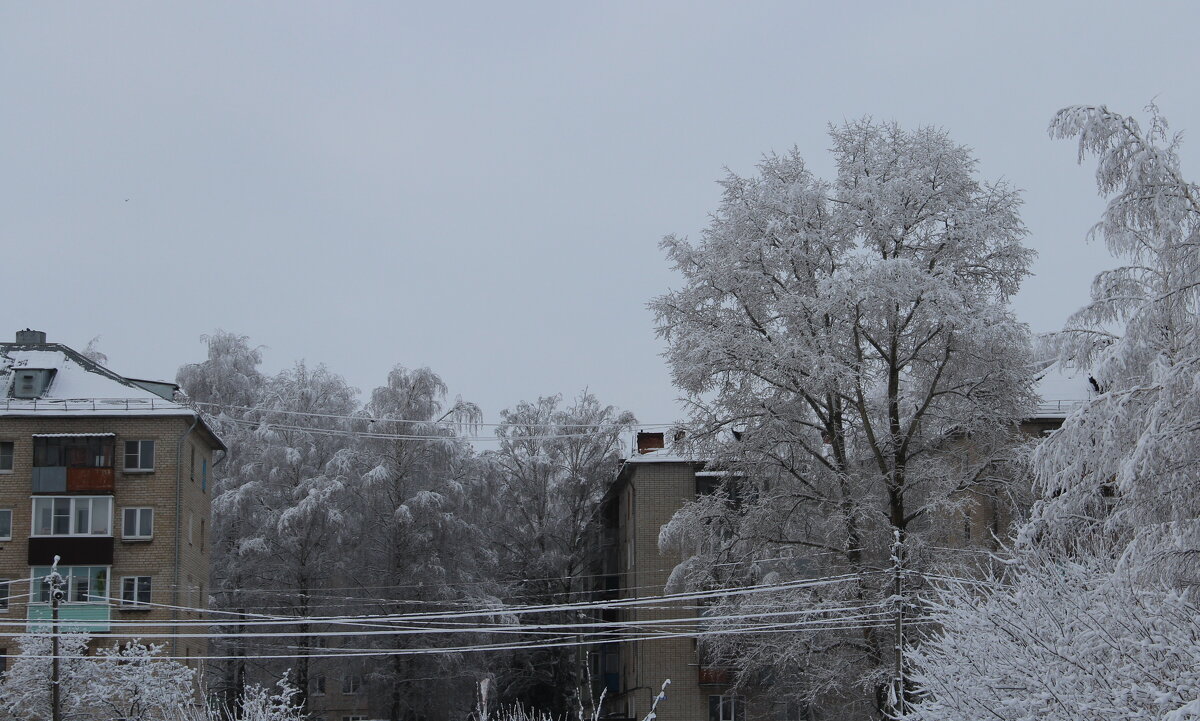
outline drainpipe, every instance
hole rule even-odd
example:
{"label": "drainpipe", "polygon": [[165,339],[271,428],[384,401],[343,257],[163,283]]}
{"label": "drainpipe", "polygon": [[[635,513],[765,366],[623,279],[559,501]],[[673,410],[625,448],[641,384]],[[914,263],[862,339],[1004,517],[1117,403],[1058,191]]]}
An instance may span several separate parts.
{"label": "drainpipe", "polygon": [[[181,560],[181,534],[182,506],[181,501],[183,446],[187,438],[201,421],[198,412],[193,423],[178,440],[176,451],[175,508],[174,578],[174,582],[172,594],[172,620],[176,622],[179,618],[179,587],[181,576],[180,564]],[[173,623],[172,656],[178,656],[178,626]]]}

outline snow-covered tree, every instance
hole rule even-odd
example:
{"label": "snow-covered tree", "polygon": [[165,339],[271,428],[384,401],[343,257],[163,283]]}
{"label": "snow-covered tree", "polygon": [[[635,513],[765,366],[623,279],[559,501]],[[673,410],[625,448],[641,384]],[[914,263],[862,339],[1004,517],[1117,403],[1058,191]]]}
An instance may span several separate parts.
{"label": "snow-covered tree", "polygon": [[1056,339],[1063,361],[1090,370],[1102,392],[1073,413],[1038,449],[1033,464],[1044,499],[1020,533],[1016,563],[1003,580],[979,587],[956,584],[945,589],[932,617],[941,627],[915,655],[924,698],[913,708],[912,719],[1140,718],[1176,721],[1200,719],[1200,611],[1195,604],[1196,563],[1200,558],[1200,361],[1200,191],[1180,174],[1177,136],[1168,136],[1166,123],[1152,107],[1149,128],[1103,107],[1079,106],[1060,110],[1050,127],[1052,137],[1078,137],[1080,158],[1098,156],[1097,187],[1111,199],[1094,231],[1126,265],[1096,276],[1090,303],[1073,315]]}
{"label": "snow-covered tree", "polygon": [[[690,437],[697,451],[728,472],[722,491],[689,505],[663,530],[662,545],[691,557],[675,573],[677,583],[717,586],[806,575],[855,574],[850,580],[807,595],[771,599],[783,606],[863,608],[849,631],[712,637],[712,653],[737,665],[742,677],[774,677],[778,692],[807,702],[833,693],[848,715],[881,712],[886,704],[886,675],[893,640],[879,622],[891,541],[899,533],[908,565],[920,565],[923,546],[940,531],[934,517],[961,502],[961,492],[1004,485],[996,466],[1011,452],[1016,423],[1031,407],[1028,333],[1007,308],[1030,264],[1014,189],[978,180],[972,154],[936,128],[905,129],[864,119],[830,129],[838,175],[832,182],[816,178],[796,151],[763,159],[756,177],[727,176],[722,203],[697,243],[669,235],[662,244],[685,285],[652,301],[675,381],[693,408]],[[725,599],[714,611],[734,612],[754,599]]]}
{"label": "snow-covered tree", "polygon": [[[199,363],[183,365],[175,377],[185,399],[198,404],[205,417],[229,448],[227,456],[210,471],[213,508],[211,540],[211,587],[216,606],[245,614],[252,603],[261,602],[248,596],[246,591],[252,586],[248,567],[240,557],[243,540],[255,530],[238,488],[257,477],[260,467],[258,458],[266,444],[251,409],[258,406],[266,380],[260,369],[262,358],[260,348],[250,345],[249,338],[222,330],[200,337],[206,346],[206,359]],[[226,704],[236,706],[244,691],[247,680],[247,663],[241,660],[209,666],[220,675],[211,682],[210,689],[223,696]],[[215,641],[212,649],[225,655],[247,656],[246,644],[237,639]],[[245,626],[225,627],[232,631],[245,631]]]}
{"label": "snow-covered tree", "polygon": [[194,670],[175,660],[163,657],[164,646],[160,644],[145,645],[136,641],[124,644],[99,648],[94,658],[87,661],[91,668],[82,692],[95,719],[130,721],[176,721],[180,710],[196,703],[196,675]]}
{"label": "snow-covered tree", "polygon": [[928,606],[941,629],[909,657],[914,669],[913,680],[923,691],[908,718],[917,721],[1015,721],[1029,719],[1088,721],[1096,719],[1161,719],[1165,721],[1193,721],[1200,718],[1200,608],[1187,594],[1145,584],[1119,568],[1110,553],[1088,553],[1065,558],[1053,553],[1026,551],[1000,576],[947,583]]}
{"label": "snow-covered tree", "polygon": [[[471,447],[457,436],[458,426],[479,421],[479,408],[460,399],[446,405],[448,390],[443,380],[429,368],[410,370],[398,365],[389,373],[386,385],[375,388],[360,414],[359,429],[368,434],[372,430],[403,438],[365,436],[355,452],[353,498],[348,507],[349,541],[354,572],[346,574],[345,583],[364,597],[362,611],[387,614],[444,609],[477,596],[479,533],[465,504],[465,489],[475,469]],[[426,716],[435,710],[456,712],[470,709],[461,655],[395,655],[362,670],[384,716],[392,721]],[[363,638],[362,643],[397,650],[415,646],[451,645],[464,640],[451,635],[413,635]],[[419,685],[409,679],[424,679]]]}
{"label": "snow-covered tree", "polygon": [[[26,634],[16,638],[21,651],[10,659],[10,665],[0,684],[0,706],[14,718],[30,721],[48,721],[51,717],[51,690],[52,640],[49,634]],[[89,635],[81,633],[62,633],[59,642],[60,672],[60,704],[67,718],[77,717],[87,710],[88,695],[84,692],[89,684],[91,674],[85,657]]]}
{"label": "snow-covered tree", "polygon": [[[551,604],[581,600],[589,556],[589,534],[596,520],[596,511],[617,465],[621,434],[635,423],[633,415],[602,404],[586,391],[567,405],[555,394],[501,412],[502,422],[496,431],[501,445],[486,456],[491,512],[480,519],[487,529],[488,544],[497,552],[497,580],[507,595],[528,604]],[[496,670],[499,702],[534,707],[556,716],[569,713],[579,705],[575,694],[583,682],[578,648],[557,648],[515,653]],[[560,623],[578,620],[554,614],[534,614],[521,617],[527,623]]]}
{"label": "snow-covered tree", "polygon": [[[63,633],[60,639],[60,701],[64,719],[75,721],[175,721],[180,711],[193,704],[196,698],[195,672],[177,661],[162,656],[163,645],[146,646],[136,641],[118,646],[98,648],[95,656],[86,656],[89,635],[80,633]],[[44,721],[50,719],[51,639],[48,634],[28,634],[18,638],[21,649],[0,684],[0,706],[15,718],[27,721]]]}
{"label": "snow-covered tree", "polygon": [[1092,301],[1072,316],[1058,338],[1064,359],[1090,370],[1104,392],[1071,417],[1041,448],[1035,462],[1039,480],[1047,500],[1026,532],[1030,538],[1075,542],[1081,533],[1101,532],[1130,542],[1123,552],[1141,570],[1159,572],[1170,582],[1195,584],[1200,550],[1200,374],[1200,188],[1182,178],[1178,154],[1179,137],[1167,135],[1167,125],[1154,108],[1146,130],[1134,118],[1115,114],[1106,108],[1081,106],[1060,110],[1050,127],[1053,137],[1078,137],[1080,161],[1089,153],[1098,157],[1097,185],[1110,198],[1102,219],[1092,230],[1125,265],[1098,275],[1092,285]]}
{"label": "snow-covered tree", "polygon": [[[223,492],[218,502],[219,513],[236,514],[243,522],[237,541],[236,557],[230,560],[241,567],[242,591],[274,614],[297,618],[293,642],[303,655],[312,647],[312,625],[305,619],[327,611],[323,588],[338,586],[345,554],[341,549],[347,501],[345,457],[351,454],[355,439],[343,433],[351,429],[348,417],[357,410],[356,390],[322,365],[312,369],[300,361],[265,382],[256,409],[242,416],[258,423],[251,446],[255,449],[253,467],[240,484]],[[291,666],[300,706],[305,706],[310,675],[310,660],[304,655]]]}

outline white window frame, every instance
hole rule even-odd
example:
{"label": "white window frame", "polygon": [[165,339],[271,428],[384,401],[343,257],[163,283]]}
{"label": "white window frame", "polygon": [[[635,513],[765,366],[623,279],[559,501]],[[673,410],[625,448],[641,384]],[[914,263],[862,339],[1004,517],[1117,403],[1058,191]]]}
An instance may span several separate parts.
{"label": "white window frame", "polygon": [[13,513],[12,509],[0,509],[0,519],[7,513],[7,533],[3,533],[4,523],[0,522],[0,541],[12,541],[12,521]]}
{"label": "white window frame", "polygon": [[[153,539],[154,515],[154,507],[132,506],[121,508],[122,528],[122,538],[126,540],[149,540]],[[147,530],[142,528],[143,511],[149,511],[149,521]],[[134,528],[130,529],[127,515],[130,511],[134,512]]]}
{"label": "white window frame", "polygon": [[[63,577],[66,584],[65,588],[66,596],[63,603],[108,603],[109,595],[112,591],[111,584],[111,566],[82,565],[80,566],[59,566],[59,572]],[[89,572],[88,578],[89,582],[87,591],[88,599],[81,600],[77,598],[77,587],[75,581],[77,569],[95,569],[104,568],[104,585],[105,593],[96,595],[96,599],[89,598],[94,590],[91,583],[92,577]],[[49,604],[49,589],[44,580],[45,576],[38,577],[36,572],[38,568],[50,568],[45,566],[36,566],[31,569],[30,584],[30,603]],[[41,599],[44,593],[45,600]]]}
{"label": "white window frame", "polygon": [[[710,695],[710,721],[742,721],[745,716],[745,697],[733,694],[721,694],[719,695]],[[714,719],[711,718],[711,712],[712,700],[717,698],[717,704],[718,718]],[[726,710],[731,712],[730,716],[726,716]]]}
{"label": "white window frame", "polygon": [[[363,678],[361,674],[345,674],[342,678],[342,695],[357,695],[361,693],[363,682]],[[347,690],[349,688],[352,690]]]}
{"label": "white window frame", "polygon": [[8,453],[0,453],[0,459],[7,459],[7,468],[0,463],[0,474],[10,474],[14,473],[15,459],[15,441],[0,440],[0,447],[8,446]]}
{"label": "white window frame", "polygon": [[[148,608],[152,597],[153,589],[153,576],[121,576],[121,600],[120,605],[123,607],[133,607]],[[144,601],[137,598],[140,592],[139,583],[140,579],[146,579],[146,590],[148,599]],[[126,597],[126,585],[129,580],[133,582],[133,588],[132,598]]]}
{"label": "white window frame", "polygon": [[[32,517],[30,532],[30,537],[112,537],[113,525],[112,513],[113,507],[113,496],[101,495],[99,496],[35,496],[31,499]],[[53,533],[55,513],[55,500],[66,499],[69,503],[68,532],[64,534],[60,533]],[[102,533],[93,533],[91,528],[94,517],[94,502],[102,499],[107,501],[106,531]],[[51,502],[51,533],[34,533],[38,525],[38,503]],[[89,505],[88,515],[89,523],[89,529],[85,532],[79,532],[75,527],[78,516],[78,508],[85,500]]]}
{"label": "white window frame", "polygon": [[[155,471],[156,442],[152,439],[137,439],[135,440],[125,440],[123,450],[123,470],[127,473],[150,473]],[[129,454],[129,445],[134,443],[138,444],[136,454]],[[137,455],[137,465],[129,465],[130,455]],[[142,465],[146,462],[146,451],[149,447],[149,466]]]}

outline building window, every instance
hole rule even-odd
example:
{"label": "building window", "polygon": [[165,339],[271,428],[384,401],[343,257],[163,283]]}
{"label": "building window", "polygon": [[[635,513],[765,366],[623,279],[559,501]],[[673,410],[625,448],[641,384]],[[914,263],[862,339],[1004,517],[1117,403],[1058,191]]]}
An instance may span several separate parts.
{"label": "building window", "polygon": [[153,508],[123,508],[123,539],[150,539],[153,535]]}
{"label": "building window", "polygon": [[8,541],[12,539],[12,509],[0,509],[0,541]]}
{"label": "building window", "polygon": [[149,604],[151,599],[151,576],[127,576],[122,578],[122,587],[121,602],[122,606]]}
{"label": "building window", "polygon": [[321,696],[326,695],[326,678],[322,673],[313,677],[313,686],[312,695]]}
{"label": "building window", "polygon": [[194,535],[194,522],[195,518],[193,513],[189,512],[188,520],[188,524],[187,535],[189,545],[193,545]]}
{"label": "building window", "polygon": [[0,441],[0,473],[10,473],[13,471],[14,455],[14,442],[10,441]]}
{"label": "building window", "polygon": [[199,544],[200,553],[204,553],[205,536],[206,526],[204,517],[200,519]]}
{"label": "building window", "polygon": [[207,488],[208,464],[207,459],[202,459],[201,464],[201,486],[202,492],[206,492]]}
{"label": "building window", "polygon": [[359,694],[362,684],[362,679],[361,675],[355,674],[349,674],[342,677],[342,693],[348,695]]}
{"label": "building window", "polygon": [[742,697],[730,695],[709,695],[709,721],[744,721],[745,711],[744,707],[745,703]]}
{"label": "building window", "polygon": [[[65,582],[66,602],[106,602],[108,598],[109,566],[60,566],[58,570]],[[31,582],[31,594],[36,603],[49,603],[49,585],[44,581],[50,573],[50,567],[34,567]]]}
{"label": "building window", "polygon": [[0,580],[0,611],[7,611],[9,607],[9,603],[11,594],[11,579],[4,578]]}
{"label": "building window", "polygon": [[348,715],[342,717],[342,721],[367,721],[367,717],[364,715]]}
{"label": "building window", "polygon": [[96,435],[66,436],[35,436],[33,466],[38,467],[105,468],[113,468],[113,448],[114,440],[111,434],[100,434]]}
{"label": "building window", "polygon": [[190,448],[190,465],[189,472],[191,481],[194,482],[195,480],[196,453],[196,449],[193,444]]}
{"label": "building window", "polygon": [[129,472],[149,472],[154,470],[155,454],[155,441],[150,440],[125,441],[125,450],[124,471]]}
{"label": "building window", "polygon": [[56,496],[42,496],[33,498],[33,515],[34,523],[32,536],[111,536],[111,516],[112,498],[108,496],[91,497],[85,496],[62,497]]}

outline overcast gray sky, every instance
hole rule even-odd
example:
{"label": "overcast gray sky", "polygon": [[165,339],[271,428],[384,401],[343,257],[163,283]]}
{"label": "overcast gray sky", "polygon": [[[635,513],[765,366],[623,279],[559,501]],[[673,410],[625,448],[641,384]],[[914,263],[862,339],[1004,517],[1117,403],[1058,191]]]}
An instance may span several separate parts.
{"label": "overcast gray sky", "polygon": [[[1025,220],[1040,258],[1015,307],[1037,331],[1053,329],[1085,299],[1091,275],[1109,263],[1103,249],[1083,242],[1101,209],[1090,166],[1078,167],[1073,144],[1046,138],[1053,111],[1070,103],[1103,103],[1132,114],[1155,98],[1176,129],[1200,129],[1195,30],[1200,24],[1198,3],[1101,3],[1075,3],[304,3],[5,3],[0,8],[0,209],[4,336],[29,325],[79,348],[97,333],[114,369],[131,376],[172,378],[178,364],[203,358],[199,335],[219,327],[264,344],[267,371],[301,358],[326,364],[365,391],[382,382],[392,364],[432,366],[458,394],[482,404],[488,421],[521,399],[589,388],[605,401],[634,411],[643,422],[671,421],[679,414],[645,301],[676,283],[656,244],[668,232],[696,235],[717,203],[723,166],[747,175],[764,152],[798,146],[814,167],[829,175],[826,123],[863,116],[942,126],[977,151],[983,178],[1005,178],[1025,191]],[[1184,146],[1185,173],[1197,177],[1197,146]]]}

